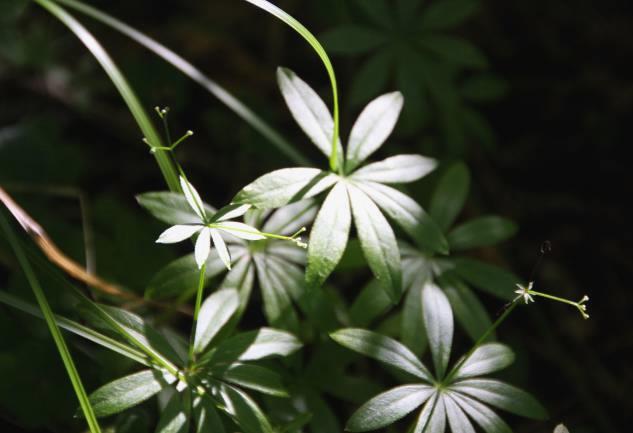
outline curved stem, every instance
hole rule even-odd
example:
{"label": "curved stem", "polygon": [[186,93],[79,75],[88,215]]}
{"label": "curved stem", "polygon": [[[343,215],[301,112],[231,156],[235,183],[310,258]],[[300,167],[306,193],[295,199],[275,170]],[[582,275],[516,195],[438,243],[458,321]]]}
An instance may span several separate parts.
{"label": "curved stem", "polygon": [[198,317],[201,306],[203,296],[205,279],[206,271],[206,262],[200,269],[199,279],[196,298],[193,320],[192,330],[190,335],[189,354],[189,364],[192,365],[195,360],[194,346],[195,340],[195,336],[197,324]]}

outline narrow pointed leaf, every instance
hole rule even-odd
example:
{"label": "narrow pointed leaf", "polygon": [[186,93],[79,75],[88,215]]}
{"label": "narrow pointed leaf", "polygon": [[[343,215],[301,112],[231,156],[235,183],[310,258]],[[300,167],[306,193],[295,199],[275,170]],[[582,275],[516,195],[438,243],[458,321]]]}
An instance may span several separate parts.
{"label": "narrow pointed leaf", "polygon": [[375,430],[389,425],[405,416],[417,408],[433,394],[434,390],[432,387],[423,385],[404,385],[385,392],[373,398],[358,409],[351,417],[346,426],[346,430],[356,432],[361,432]]}
{"label": "narrow pointed leaf", "polygon": [[424,287],[422,293],[422,301],[424,321],[437,378],[442,378],[445,372],[449,361],[453,336],[453,316],[449,301],[441,289],[431,282],[427,282]]}
{"label": "narrow pointed leaf", "polygon": [[[334,122],[331,114],[325,103],[313,89],[292,71],[286,68],[278,68],[277,73],[278,84],[294,119],[311,140],[325,155],[329,157],[332,150],[332,140],[334,128]],[[339,138],[337,146],[339,156],[339,162],[343,163],[342,152],[342,147]]]}
{"label": "narrow pointed leaf", "polygon": [[156,429],[156,433],[187,433],[189,430],[189,422],[188,411],[185,407],[180,393],[175,392],[170,399],[162,412]]}
{"label": "narrow pointed leaf", "polygon": [[196,241],[195,246],[195,259],[199,269],[201,269],[203,265],[207,260],[209,256],[210,250],[210,243],[211,229],[204,227],[200,232]]}
{"label": "narrow pointed leaf", "polygon": [[252,206],[248,204],[230,204],[217,211],[213,216],[211,220],[212,222],[216,222],[225,221],[240,217],[244,215]]}
{"label": "narrow pointed leaf", "polygon": [[253,287],[254,279],[254,271],[250,256],[246,255],[241,258],[223,280],[219,288],[220,290],[227,289],[233,289],[237,291],[239,296],[239,305],[237,317],[242,314],[248,302]]}
{"label": "narrow pointed leaf", "polygon": [[487,374],[503,369],[510,365],[514,360],[514,354],[510,348],[504,345],[497,343],[489,343],[478,347],[466,361],[452,376],[454,381]]}
{"label": "narrow pointed leaf", "polygon": [[203,396],[195,398],[193,408],[195,428],[195,433],[225,433],[224,426],[215,407],[214,403],[208,395],[203,395]]}
{"label": "narrow pointed leaf", "polygon": [[204,220],[206,216],[203,203],[197,191],[190,182],[181,176],[180,179],[180,183],[182,190],[187,202],[192,210],[199,216],[201,220]]}
{"label": "narrow pointed leaf", "polygon": [[257,360],[274,356],[287,356],[298,350],[302,345],[300,341],[293,335],[287,332],[282,331],[269,328],[260,328],[259,330],[241,333],[231,337],[221,342],[209,355],[204,357],[205,361],[212,364],[226,363],[230,363],[238,361],[250,361]]}
{"label": "narrow pointed leaf", "polygon": [[422,17],[421,25],[424,29],[433,30],[444,30],[459,25],[472,15],[476,10],[478,3],[473,0],[443,0],[434,2],[426,8],[425,12]]}
{"label": "narrow pointed leaf", "polygon": [[453,229],[448,235],[448,240],[452,250],[459,251],[477,247],[493,245],[503,241],[513,236],[517,230],[517,225],[508,219],[496,216],[485,216],[469,221]]}
{"label": "narrow pointed leaf", "polygon": [[374,182],[363,182],[357,184],[369,197],[419,245],[442,254],[447,254],[449,250],[447,241],[439,227],[436,223],[413,199],[394,188]]}
{"label": "narrow pointed leaf", "polygon": [[222,222],[216,223],[217,228],[241,239],[248,240],[263,240],[267,238],[257,229],[253,227],[246,224],[232,221],[224,221]]}
{"label": "narrow pointed leaf", "polygon": [[288,397],[288,392],[284,387],[281,380],[281,376],[270,369],[255,365],[240,363],[235,363],[217,370],[212,369],[212,373],[217,377],[221,377],[225,381],[241,387],[246,388],[277,397]]}
{"label": "narrow pointed leaf", "polygon": [[403,308],[401,322],[401,336],[402,342],[418,356],[422,354],[428,343],[423,317],[422,298],[423,289],[429,277],[428,272],[422,268],[418,273],[408,288]]}
{"label": "narrow pointed leaf", "polygon": [[435,53],[450,63],[460,66],[469,68],[484,69],[488,67],[488,62],[483,52],[476,46],[469,41],[461,38],[436,34],[434,35],[427,35],[418,42],[421,46],[430,51]]}
{"label": "narrow pointed leaf", "polygon": [[365,286],[350,308],[349,312],[353,325],[361,327],[367,327],[372,321],[388,311],[394,306],[390,298],[385,292],[376,280],[372,280]]}
{"label": "narrow pointed leaf", "polygon": [[413,433],[444,433],[446,426],[446,414],[444,400],[444,396],[437,392],[433,398],[428,400],[420,414],[413,431]]}
{"label": "narrow pointed leaf", "polygon": [[473,399],[463,395],[451,392],[450,395],[453,399],[460,407],[465,412],[487,433],[511,433],[512,431],[506,423],[491,410],[489,408]]}
{"label": "narrow pointed leaf", "polygon": [[432,382],[432,378],[429,372],[421,362],[407,347],[393,339],[370,331],[354,328],[347,328],[335,332],[330,335],[333,340],[347,348],[372,358],[429,382]]}
{"label": "narrow pointed leaf", "polygon": [[264,309],[268,322],[271,326],[276,327],[294,332],[297,332],[299,325],[299,321],[290,296],[283,284],[281,284],[273,274],[266,256],[257,254],[254,258],[257,272],[258,280],[262,294]]}
{"label": "narrow pointed leaf", "polygon": [[233,315],[237,310],[239,306],[239,296],[236,290],[232,289],[222,289],[211,294],[204,302],[201,306],[195,331],[194,344],[194,349],[196,353],[201,353]]}
{"label": "narrow pointed leaf", "polygon": [[402,275],[400,255],[395,235],[388,222],[376,205],[363,191],[349,184],[348,190],[357,233],[359,237],[364,254],[373,273],[383,288],[394,303],[398,301],[402,292]]}
{"label": "narrow pointed leaf", "polygon": [[455,318],[469,335],[474,342],[489,329],[492,323],[487,311],[474,293],[465,285],[456,279],[441,279],[440,284],[451,305]]}
{"label": "narrow pointed leaf", "polygon": [[388,82],[392,70],[394,54],[388,47],[382,47],[370,56],[361,66],[356,74],[350,90],[350,96],[351,104],[355,107],[365,102],[378,94],[383,90]]}
{"label": "narrow pointed leaf", "polygon": [[457,163],[447,169],[440,179],[432,196],[430,205],[429,212],[433,219],[445,231],[451,226],[462,209],[468,193],[470,185],[470,174],[468,168],[462,163]]}
{"label": "narrow pointed leaf", "polygon": [[268,219],[265,223],[262,229],[265,232],[286,235],[292,235],[300,229],[310,224],[314,219],[318,209],[316,201],[308,199],[287,205],[276,210]]}
{"label": "narrow pointed leaf", "polygon": [[242,204],[250,204],[257,208],[265,209],[280,207],[292,202],[308,198],[316,195],[332,186],[337,181],[337,176],[314,168],[287,168],[273,171],[260,177],[245,187],[234,198],[232,202]]}
{"label": "narrow pointed leaf", "polygon": [[318,213],[310,234],[308,245],[308,264],[306,272],[306,281],[309,287],[320,287],[335,268],[343,255],[347,244],[351,223],[351,209],[347,189],[343,183],[338,183],[327,196],[321,208]]}
{"label": "narrow pointed leaf", "polygon": [[465,394],[480,401],[517,415],[539,420],[543,420],[547,418],[547,411],[532,395],[518,388],[500,381],[489,379],[468,379],[451,385],[451,389],[460,393]]}
{"label": "narrow pointed leaf", "polygon": [[379,149],[392,132],[397,122],[403,105],[404,99],[400,92],[393,92],[378,97],[368,104],[366,108],[362,111],[352,128],[347,149],[347,154],[346,171],[350,172],[353,170],[372,154]]}
{"label": "narrow pointed leaf", "polygon": [[96,416],[103,417],[118,413],[137,405],[161,391],[168,384],[157,371],[151,370],[144,370],[137,373],[118,379],[103,386],[98,389],[89,396],[93,408]]}
{"label": "narrow pointed leaf", "polygon": [[380,26],[386,28],[391,28],[393,21],[392,9],[388,3],[384,0],[373,0],[371,1],[361,0],[354,3],[367,14],[370,19]]}
{"label": "narrow pointed leaf", "polygon": [[256,403],[245,393],[234,387],[224,384],[218,384],[219,397],[223,403],[220,408],[228,415],[243,429],[244,433],[275,433],[266,417]]}
{"label": "narrow pointed leaf", "polygon": [[217,252],[219,257],[228,270],[230,270],[232,261],[229,251],[222,237],[218,231],[214,229],[210,229],[210,234],[213,241],[214,246]]}
{"label": "narrow pointed leaf", "polygon": [[404,154],[391,157],[384,160],[366,165],[354,172],[351,177],[356,180],[367,181],[391,184],[408,183],[416,181],[425,176],[436,168],[437,164],[436,160],[413,154]]}
{"label": "narrow pointed leaf", "polygon": [[189,238],[202,229],[202,226],[198,225],[175,225],[161,233],[159,237],[156,241],[156,243],[168,244],[180,242]]}
{"label": "narrow pointed leaf", "polygon": [[341,26],[321,34],[320,39],[323,44],[330,53],[335,54],[360,54],[365,53],[374,49],[386,41],[384,34],[371,28],[352,25],[347,26]]}
{"label": "narrow pointed leaf", "polygon": [[464,258],[460,258],[453,261],[454,266],[453,271],[464,280],[476,287],[502,299],[509,300],[513,299],[515,295],[514,292],[516,283],[521,281],[517,276],[510,272],[501,268],[474,259]]}
{"label": "narrow pointed leaf", "polygon": [[464,412],[452,398],[448,395],[443,398],[445,405],[447,418],[452,432],[467,433],[475,433],[474,428]]}
{"label": "narrow pointed leaf", "polygon": [[[171,225],[200,224],[200,216],[190,208],[185,197],[179,193],[162,191],[160,192],[150,192],[141,194],[136,196],[137,202],[153,216],[159,220]],[[217,211],[214,208],[203,202],[204,209],[206,213],[211,215]]]}
{"label": "narrow pointed leaf", "polygon": [[564,424],[560,424],[559,425],[558,424],[554,430],[554,433],[569,433],[569,431]]}

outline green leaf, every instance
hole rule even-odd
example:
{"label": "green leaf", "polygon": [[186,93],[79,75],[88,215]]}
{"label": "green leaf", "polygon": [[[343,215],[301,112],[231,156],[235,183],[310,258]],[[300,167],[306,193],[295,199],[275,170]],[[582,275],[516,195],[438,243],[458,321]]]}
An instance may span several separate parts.
{"label": "green leaf", "polygon": [[413,433],[444,433],[446,425],[446,415],[444,399],[443,395],[437,392],[433,398],[428,400],[420,414],[414,428]]}
{"label": "green leaf", "polygon": [[407,293],[403,307],[401,322],[401,338],[403,343],[417,355],[421,355],[428,344],[423,317],[422,300],[422,294],[423,288],[429,277],[428,269],[419,269],[408,288]]}
{"label": "green leaf", "polygon": [[174,392],[162,412],[156,429],[156,433],[187,433],[189,430],[189,417],[180,393]]}
{"label": "green leaf", "polygon": [[385,28],[391,28],[393,24],[393,18],[390,5],[384,0],[373,0],[369,1],[365,0],[357,0],[356,5],[367,14],[369,18],[377,24]]}
{"label": "green leaf", "polygon": [[290,333],[269,328],[260,328],[259,330],[241,333],[231,337],[221,342],[209,355],[203,356],[204,362],[208,362],[213,364],[228,363],[239,361],[250,361],[257,360],[274,356],[288,356],[301,348],[302,344],[295,336]]}
{"label": "green leaf", "polygon": [[347,188],[349,195],[357,233],[359,237],[364,254],[373,273],[394,303],[398,301],[402,292],[402,274],[399,250],[393,230],[374,202],[362,191],[350,184]]}
{"label": "green leaf", "polygon": [[422,304],[424,321],[437,378],[444,377],[450,356],[453,334],[453,316],[450,304],[446,296],[441,289],[432,282],[427,282],[422,291]]}
{"label": "green leaf", "polygon": [[459,367],[457,371],[450,374],[454,382],[467,378],[479,376],[491,373],[505,368],[513,363],[515,356],[511,349],[504,345],[497,343],[488,343],[478,347],[462,365],[461,359],[455,364]]}
{"label": "green leaf", "polygon": [[347,348],[372,358],[429,382],[433,380],[428,370],[412,352],[407,347],[393,339],[370,331],[354,328],[341,329],[329,335],[333,340]]}
{"label": "green leaf", "polygon": [[337,415],[333,411],[328,405],[327,402],[316,393],[307,391],[305,394],[307,408],[313,415],[309,425],[310,431],[313,433],[329,433],[342,431]]}
{"label": "green leaf", "polygon": [[346,430],[357,432],[361,432],[375,430],[389,425],[405,416],[425,402],[435,391],[432,387],[424,385],[404,385],[390,390],[378,395],[359,408],[351,417],[346,426]]}
{"label": "green leaf", "polygon": [[451,389],[470,396],[480,401],[517,415],[544,421],[547,417],[547,411],[532,395],[518,388],[496,380],[488,379],[469,379],[451,385]]}
{"label": "green leaf", "polygon": [[97,417],[103,417],[118,413],[137,405],[161,391],[168,384],[165,380],[157,371],[151,370],[144,370],[137,373],[118,379],[103,386],[98,389],[89,396],[92,405]]}
{"label": "green leaf", "polygon": [[[313,221],[316,215],[318,208],[315,200],[307,199],[280,208],[271,214],[263,226],[262,231],[270,233],[275,233],[290,236]],[[288,245],[285,241],[282,245]]]}
{"label": "green leaf", "polygon": [[510,272],[493,265],[488,264],[474,259],[460,258],[453,261],[454,266],[453,271],[467,282],[478,288],[502,299],[511,300],[514,296],[515,284],[521,280],[517,276]]}
{"label": "green leaf", "polygon": [[389,76],[392,69],[393,59],[393,54],[391,50],[387,48],[383,48],[378,50],[375,54],[371,55],[368,60],[361,65],[352,82],[350,92],[350,99],[351,105],[355,107],[365,102],[369,99],[375,96],[384,89],[389,79]]}
{"label": "green leaf", "polygon": [[437,162],[433,159],[423,157],[419,155],[398,155],[386,159],[382,161],[369,164],[361,168],[352,174],[350,178],[361,181],[368,181],[391,184],[408,183],[418,180],[426,175],[436,168]]}
{"label": "green leaf", "polygon": [[462,23],[471,16],[476,10],[478,6],[477,2],[473,0],[440,0],[432,3],[427,7],[422,17],[421,26],[426,30],[442,30],[454,27]]}
{"label": "green leaf", "polygon": [[233,199],[233,203],[250,204],[257,208],[266,209],[280,207],[292,202],[315,196],[333,185],[339,179],[335,175],[313,168],[286,168],[271,172],[260,177],[242,189]]}
{"label": "green leaf", "polygon": [[330,53],[337,54],[360,54],[365,53],[374,49],[385,42],[385,35],[371,28],[352,25],[338,27],[321,34],[321,41]]}
{"label": "green leaf", "polygon": [[[188,204],[187,200],[182,194],[174,192],[162,191],[160,192],[150,192],[137,195],[136,198],[137,202],[153,216],[161,221],[171,225],[196,224],[200,224],[200,218]],[[211,215],[216,212],[214,208],[205,203],[204,208],[207,214]]]}
{"label": "green leaf", "polygon": [[503,241],[513,236],[517,230],[517,225],[509,219],[496,216],[485,216],[467,222],[456,227],[448,234],[448,240],[452,250],[459,251],[477,247],[492,245]]}
{"label": "green leaf", "polygon": [[309,288],[320,287],[335,268],[343,255],[348,240],[351,223],[351,216],[350,203],[347,189],[344,183],[338,182],[328,195],[318,213],[310,234],[308,245],[308,264],[306,272],[306,281]]}
{"label": "green leaf", "polygon": [[392,92],[380,96],[369,103],[359,116],[354,124],[350,133],[347,150],[346,172],[351,172],[368,157],[380,148],[385,141],[391,134],[398,120],[404,102],[404,98],[400,92]]}
{"label": "green leaf", "polygon": [[288,397],[288,393],[282,384],[280,375],[269,369],[255,365],[240,363],[234,363],[219,369],[212,369],[211,372],[214,376],[231,383],[242,387],[247,388],[266,394],[278,397]]}
{"label": "green leaf", "polygon": [[569,431],[566,427],[566,426],[562,424],[558,424],[560,425],[557,425],[554,431],[554,433],[569,433]]}
{"label": "green leaf", "polygon": [[436,223],[413,199],[394,188],[374,182],[363,182],[356,185],[366,193],[366,194],[420,246],[427,248],[434,252],[444,254],[448,254],[448,242],[445,238],[442,232]]}
{"label": "green leaf", "polygon": [[254,260],[256,267],[258,280],[263,299],[264,309],[268,323],[272,326],[287,330],[294,332],[298,332],[299,321],[290,296],[286,289],[285,285],[279,281],[273,273],[267,256],[260,254],[254,254]]}
{"label": "green leaf", "polygon": [[451,225],[452,225],[462,208],[468,194],[470,182],[470,176],[468,168],[462,163],[456,163],[446,170],[440,179],[432,196],[430,205],[429,212],[432,217],[445,232]]}
{"label": "green leaf", "polygon": [[465,39],[441,35],[426,35],[418,42],[421,46],[437,54],[453,64],[460,66],[482,69],[488,67],[488,62],[482,51],[474,45]]}
{"label": "green leaf", "polygon": [[474,428],[464,412],[454,400],[449,396],[445,396],[443,399],[445,405],[446,413],[450,427],[452,432],[467,433],[476,433]]}
{"label": "green leaf", "polygon": [[450,279],[442,278],[439,282],[451,305],[454,314],[457,320],[474,342],[485,333],[492,324],[491,320],[486,310],[482,304],[472,291],[465,285],[456,279]]}
{"label": "green leaf", "polygon": [[234,387],[224,384],[219,384],[218,389],[219,398],[224,402],[219,408],[227,414],[243,429],[244,433],[275,433],[266,417],[256,403],[245,393]]}
{"label": "green leaf", "polygon": [[254,272],[250,255],[244,255],[226,276],[219,287],[220,290],[229,289],[237,290],[239,297],[239,304],[238,313],[233,320],[242,314],[249,300],[254,281]]}
{"label": "green leaf", "polygon": [[194,337],[194,350],[196,354],[202,352],[222,328],[228,322],[239,307],[239,295],[237,291],[233,289],[223,289],[215,292],[206,298],[200,309]]}
{"label": "green leaf", "polygon": [[214,403],[208,395],[202,395],[204,396],[194,398],[193,410],[195,426],[195,433],[225,433],[224,426],[215,407]]}
{"label": "green leaf", "polygon": [[367,327],[370,323],[394,306],[390,298],[385,292],[380,284],[376,280],[372,280],[365,286],[350,308],[349,313],[353,324],[360,327]]}
{"label": "green leaf", "polygon": [[497,416],[494,412],[484,405],[473,399],[453,392],[447,394],[487,433],[511,433],[512,431],[502,419]]}
{"label": "green leaf", "polygon": [[[286,68],[277,68],[277,75],[278,83],[284,98],[290,110],[293,117],[304,132],[311,140],[326,156],[330,156],[332,148],[332,141],[334,126],[332,116],[326,105],[314,90],[291,70]],[[339,155],[339,162],[343,163],[343,155],[342,146],[339,138],[337,141],[337,147]]]}

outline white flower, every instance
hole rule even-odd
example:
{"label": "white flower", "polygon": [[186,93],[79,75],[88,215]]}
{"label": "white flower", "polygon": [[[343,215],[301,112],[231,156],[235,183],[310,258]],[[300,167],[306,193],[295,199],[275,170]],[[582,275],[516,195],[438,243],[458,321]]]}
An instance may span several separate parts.
{"label": "white flower", "polygon": [[533,282],[529,282],[528,286],[526,287],[523,286],[519,284],[515,285],[519,288],[513,293],[517,293],[519,295],[517,298],[523,297],[525,304],[527,304],[530,302],[534,302],[534,300],[532,296],[529,292],[532,290],[533,286]]}
{"label": "white flower", "polygon": [[220,232],[225,232],[245,240],[260,240],[265,239],[265,235],[255,228],[246,224],[229,220],[244,215],[252,205],[230,205],[223,208],[211,216],[207,215],[202,201],[197,191],[185,178],[181,176],[180,183],[185,197],[189,205],[200,219],[198,224],[175,225],[164,231],[155,242],[166,244],[176,243],[187,239],[198,233],[195,245],[195,259],[199,269],[205,264],[209,255],[212,241],[221,259],[227,268],[231,270],[231,257],[225,242]]}

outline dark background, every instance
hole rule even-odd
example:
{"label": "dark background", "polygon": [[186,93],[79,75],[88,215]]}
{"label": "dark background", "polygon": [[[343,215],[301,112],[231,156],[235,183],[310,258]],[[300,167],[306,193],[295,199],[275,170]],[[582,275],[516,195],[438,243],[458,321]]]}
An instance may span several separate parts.
{"label": "dark background", "polygon": [[[479,256],[504,265],[528,279],[542,240],[551,240],[553,250],[536,273],[540,288],[575,299],[588,293],[591,319],[583,322],[574,309],[540,300],[533,307],[522,309],[500,330],[500,337],[518,351],[519,361],[513,382],[533,392],[552,413],[547,424],[507,418],[517,432],[549,432],[561,420],[574,432],[624,432],[630,429],[633,346],[631,279],[633,266],[630,202],[632,193],[628,153],[633,106],[633,13],[630,3],[610,1],[521,1],[481,0],[477,14],[451,31],[477,45],[488,56],[488,70],[504,80],[506,90],[501,98],[475,107],[487,120],[494,138],[488,144],[472,138],[456,148],[430,126],[398,131],[388,151],[421,152],[447,161],[464,159],[474,176],[466,216],[494,213],[510,217],[521,226],[518,235],[498,248],[479,251]],[[2,28],[0,40],[0,182],[14,188],[19,199],[38,218],[61,246],[81,257],[80,219],[76,199],[40,194],[46,189],[69,185],[80,189],[91,203],[100,273],[137,288],[172,255],[164,250],[146,248],[161,225],[149,223],[132,198],[137,192],[162,188],[160,175],[125,107],[92,57],[66,29],[34,4]],[[277,65],[289,66],[327,97],[328,89],[324,68],[305,42],[280,22],[240,1],[93,2],[175,50],[235,94],[285,134],[302,151],[321,161],[292,121],[277,90],[274,73]],[[269,170],[292,165],[282,154],[202,89],[135,44],[87,18],[81,17],[119,64],[147,106],[168,105],[172,108],[171,126],[177,131],[192,129],[197,133],[177,154],[195,183],[212,204],[227,202],[240,187]],[[0,414],[10,431],[19,425],[40,431],[61,431],[73,410],[73,395],[44,329],[31,324],[5,307],[0,309],[0,396]],[[352,0],[307,1],[285,0],[278,3],[318,35],[338,25],[362,20]],[[343,137],[358,111],[347,103],[346,94],[362,61],[353,56],[332,56],[341,85]],[[29,290],[20,277],[0,273],[0,282],[18,290]],[[9,249],[1,249],[0,264],[13,264]],[[99,373],[89,373],[88,387],[100,384]],[[91,363],[79,353],[80,363],[88,371]],[[490,300],[490,312],[500,306]]]}

